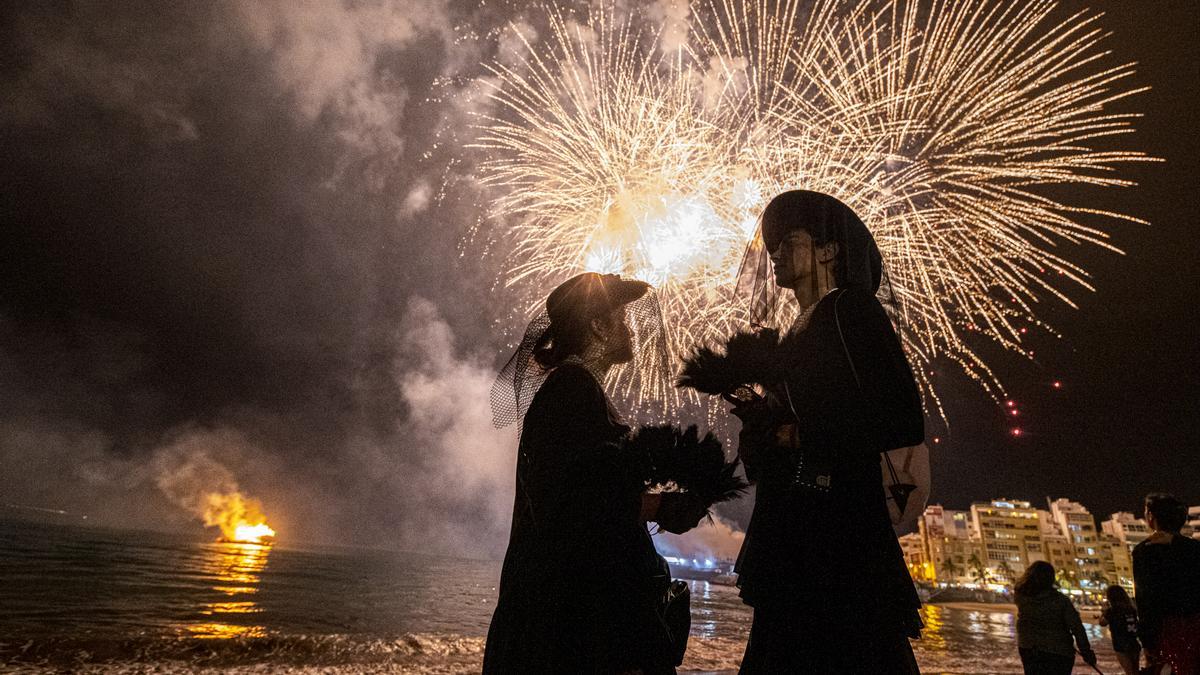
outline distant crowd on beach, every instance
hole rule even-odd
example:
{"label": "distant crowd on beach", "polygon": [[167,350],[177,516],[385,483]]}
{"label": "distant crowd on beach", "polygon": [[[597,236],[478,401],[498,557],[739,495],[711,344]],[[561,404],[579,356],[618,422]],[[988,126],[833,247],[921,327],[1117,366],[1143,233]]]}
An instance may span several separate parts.
{"label": "distant crowd on beach", "polygon": [[[1106,604],[1099,623],[1108,628],[1116,657],[1125,675],[1200,675],[1200,541],[1180,534],[1187,518],[1187,507],[1173,495],[1154,492],[1145,498],[1144,519],[1153,533],[1132,550],[1136,604],[1120,585],[1110,585],[1106,591]],[[1086,664],[1096,668],[1096,657],[1090,645],[1079,614],[1068,598],[1056,589],[1056,569],[1045,560],[1032,563],[1014,587],[1017,610],[1017,631],[1020,656],[1026,675],[1070,675],[1078,652]]]}

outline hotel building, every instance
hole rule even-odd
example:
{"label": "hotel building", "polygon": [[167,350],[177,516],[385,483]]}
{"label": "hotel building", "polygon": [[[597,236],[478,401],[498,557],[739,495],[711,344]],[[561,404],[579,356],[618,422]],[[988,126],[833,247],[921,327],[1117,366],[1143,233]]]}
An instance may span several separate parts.
{"label": "hotel building", "polygon": [[918,532],[900,538],[906,562],[915,580],[931,583],[956,585],[980,583],[979,566],[985,567],[984,581],[1009,586],[1035,561],[1047,561],[1056,567],[1061,585],[1069,592],[1100,594],[1109,583],[1117,583],[1133,591],[1131,548],[1150,534],[1145,523],[1128,513],[1114,513],[1098,530],[1095,517],[1082,505],[1067,499],[1048,501],[1048,509],[1039,509],[1024,500],[997,499],[972,504],[969,511],[950,510],[936,504],[927,506],[918,522]]}
{"label": "hotel building", "polygon": [[970,507],[971,521],[984,551],[981,558],[999,583],[1011,584],[1022,574],[1031,561],[1044,559],[1039,513],[1029,502],[1002,499],[986,502],[975,502]]}
{"label": "hotel building", "polygon": [[918,522],[918,535],[922,541],[922,550],[925,556],[921,569],[926,571],[922,576],[925,581],[955,584],[968,583],[971,579],[970,565],[972,557],[983,561],[984,553],[978,535],[973,529],[968,512],[943,509],[941,505],[928,505]]}

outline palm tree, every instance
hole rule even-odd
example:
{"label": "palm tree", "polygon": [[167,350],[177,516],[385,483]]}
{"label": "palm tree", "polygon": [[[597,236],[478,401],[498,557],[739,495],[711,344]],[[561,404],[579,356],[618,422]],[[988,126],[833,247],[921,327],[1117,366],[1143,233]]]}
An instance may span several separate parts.
{"label": "palm tree", "polygon": [[968,565],[972,575],[972,579],[977,583],[982,584],[987,582],[989,576],[987,567],[983,564],[977,554],[972,554],[968,561]]}
{"label": "palm tree", "polygon": [[1001,561],[998,567],[998,571],[1006,585],[1011,586],[1014,581],[1014,573],[1007,561]]}
{"label": "palm tree", "polygon": [[960,570],[951,557],[947,556],[942,566],[943,572],[949,577],[949,581],[952,582],[956,580],[959,574]]}

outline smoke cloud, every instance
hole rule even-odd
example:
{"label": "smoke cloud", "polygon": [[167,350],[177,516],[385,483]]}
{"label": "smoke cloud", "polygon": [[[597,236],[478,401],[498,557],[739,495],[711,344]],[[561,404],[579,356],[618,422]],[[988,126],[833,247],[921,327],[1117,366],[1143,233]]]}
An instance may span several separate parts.
{"label": "smoke cloud", "polygon": [[[513,308],[496,282],[501,262],[489,254],[463,258],[460,245],[481,221],[484,200],[463,150],[474,114],[487,111],[485,61],[495,54],[511,62],[539,30],[514,9],[431,0],[169,3],[79,1],[64,3],[8,3],[0,11],[4,99],[0,103],[0,223],[6,234],[0,265],[0,502],[51,509],[73,521],[202,533],[213,520],[211,495],[241,495],[246,512],[259,508],[282,542],[330,542],[485,556],[502,554],[511,515],[516,431],[492,429],[487,393],[512,331],[523,329],[523,308]],[[663,20],[686,21],[676,5]]]}
{"label": "smoke cloud", "polygon": [[679,535],[663,532],[655,537],[656,545],[661,554],[687,559],[706,560],[735,560],[740,550],[746,534],[737,528],[735,524],[719,516],[714,516],[712,522],[705,521],[689,532]]}
{"label": "smoke cloud", "polygon": [[152,463],[155,484],[161,492],[182,509],[196,518],[207,527],[218,527],[225,539],[236,539],[238,525],[259,525],[267,521],[261,503],[258,499],[242,494],[235,476],[227,467],[213,458],[211,453],[233,451],[241,454],[246,441],[236,432],[221,430],[212,432],[189,432],[156,452]]}

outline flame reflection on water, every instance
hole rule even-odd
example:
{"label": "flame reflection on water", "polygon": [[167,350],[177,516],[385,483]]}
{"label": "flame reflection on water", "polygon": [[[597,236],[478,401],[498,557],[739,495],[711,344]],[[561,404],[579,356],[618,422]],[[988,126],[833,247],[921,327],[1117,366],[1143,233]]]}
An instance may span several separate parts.
{"label": "flame reflection on water", "polygon": [[204,575],[216,582],[211,588],[226,598],[205,603],[198,612],[207,619],[182,626],[191,637],[214,639],[261,637],[266,635],[266,627],[236,622],[237,618],[261,612],[262,608],[249,597],[257,593],[261,574],[267,563],[270,546],[232,542],[221,542],[205,546]]}

